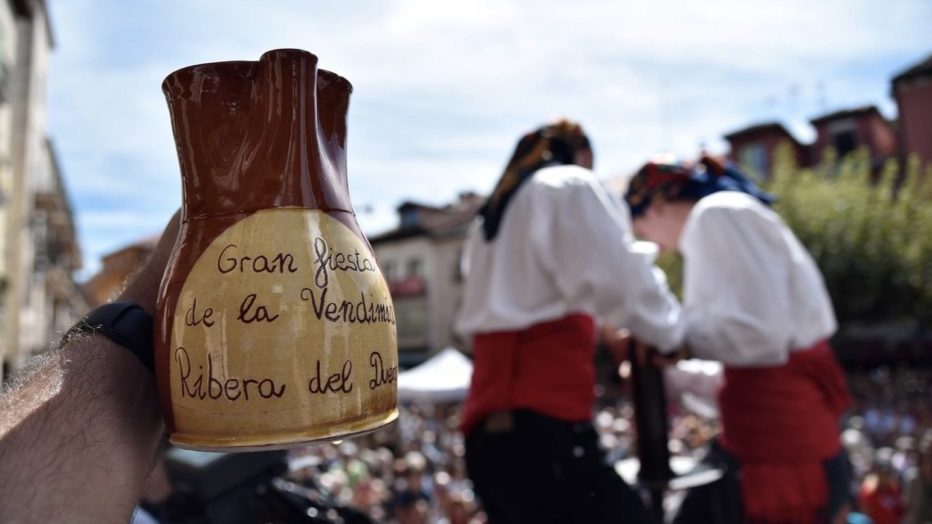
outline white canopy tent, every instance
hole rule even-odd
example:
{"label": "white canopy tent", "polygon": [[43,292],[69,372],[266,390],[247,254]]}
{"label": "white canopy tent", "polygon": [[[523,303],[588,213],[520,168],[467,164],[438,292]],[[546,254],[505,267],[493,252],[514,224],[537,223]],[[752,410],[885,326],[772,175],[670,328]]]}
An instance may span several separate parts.
{"label": "white canopy tent", "polygon": [[453,402],[465,399],[470,383],[473,367],[471,361],[465,356],[454,348],[446,348],[417,367],[400,373],[398,377],[398,392],[399,400],[404,401],[420,400],[434,402]]}

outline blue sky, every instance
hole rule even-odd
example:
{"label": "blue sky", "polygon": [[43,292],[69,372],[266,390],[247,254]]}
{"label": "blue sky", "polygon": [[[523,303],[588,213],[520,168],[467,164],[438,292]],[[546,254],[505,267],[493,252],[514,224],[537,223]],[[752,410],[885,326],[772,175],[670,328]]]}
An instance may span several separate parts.
{"label": "blue sky", "polygon": [[489,191],[519,134],[562,114],[582,121],[596,147],[596,169],[603,178],[632,171],[649,156],[663,152],[689,157],[703,144],[717,153],[725,150],[721,134],[763,120],[781,120],[803,140],[813,138],[807,119],[830,110],[876,103],[889,118],[896,114],[889,96],[889,77],[932,52],[932,2],[921,0],[804,1],[734,0],[625,2],[480,0],[468,2],[424,0],[397,1],[223,0],[49,0],[56,43],[49,80],[50,133],[58,148],[85,255],[85,276],[98,268],[100,255],[158,231],[180,201],[180,179],[167,110],[159,84],[168,73],[185,65],[224,60],[255,60],[267,49],[296,46],[318,54],[321,67],[340,73],[355,85],[349,116],[349,172],[352,197],[363,231],[374,233],[395,226],[394,208],[405,199],[443,204],[464,190]]}

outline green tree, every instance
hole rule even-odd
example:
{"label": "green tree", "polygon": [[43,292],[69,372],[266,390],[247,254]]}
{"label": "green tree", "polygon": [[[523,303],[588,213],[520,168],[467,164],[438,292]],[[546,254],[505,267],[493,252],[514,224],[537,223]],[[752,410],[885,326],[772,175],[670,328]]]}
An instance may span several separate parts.
{"label": "green tree", "polygon": [[[876,324],[907,321],[927,328],[932,318],[932,167],[922,178],[917,158],[912,158],[902,168],[895,159],[887,161],[877,173],[872,167],[868,151],[860,149],[840,160],[830,150],[819,165],[812,168],[801,168],[795,164],[789,143],[777,148],[773,178],[764,186],[779,197],[774,207],[810,252],[822,271],[842,327],[853,324]],[[667,272],[672,288],[681,290],[681,262],[677,256],[665,255],[658,262]]]}
{"label": "green tree", "polygon": [[932,203],[929,193],[932,183],[922,184],[917,159],[911,159],[903,170],[892,158],[874,174],[867,150],[859,150],[838,161],[831,151],[821,164],[809,170],[795,166],[788,145],[778,149],[773,179],[768,188],[780,198],[774,207],[808,249],[821,269],[841,323],[877,323],[908,320],[927,324],[932,312]]}

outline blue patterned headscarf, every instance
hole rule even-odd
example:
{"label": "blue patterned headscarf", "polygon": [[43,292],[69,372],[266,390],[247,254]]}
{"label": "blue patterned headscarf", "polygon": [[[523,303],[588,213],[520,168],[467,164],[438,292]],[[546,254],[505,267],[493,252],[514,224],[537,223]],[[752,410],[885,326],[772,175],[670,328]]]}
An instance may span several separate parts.
{"label": "blue patterned headscarf", "polygon": [[637,217],[646,212],[655,197],[659,196],[665,201],[688,200],[698,200],[713,193],[721,191],[739,191],[754,197],[769,206],[776,200],[775,196],[762,190],[733,163],[720,161],[704,154],[699,161],[691,165],[680,162],[649,162],[631,179],[625,198],[630,208],[632,217]]}

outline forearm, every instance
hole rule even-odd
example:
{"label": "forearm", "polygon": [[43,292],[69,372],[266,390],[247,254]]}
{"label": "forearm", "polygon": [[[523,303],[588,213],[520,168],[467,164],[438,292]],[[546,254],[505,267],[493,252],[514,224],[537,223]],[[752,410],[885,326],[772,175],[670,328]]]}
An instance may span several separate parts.
{"label": "forearm", "polygon": [[693,358],[720,362],[726,365],[744,367],[772,366],[784,364],[789,356],[781,334],[769,335],[763,331],[747,325],[730,323],[726,320],[710,316],[703,316],[700,321],[695,315],[689,315],[685,339]]}
{"label": "forearm", "polygon": [[[96,523],[127,522],[139,496],[143,482],[151,469],[163,428],[154,376],[134,354],[99,334],[79,336],[70,340],[60,349],[43,357],[18,385],[0,398],[0,522],[57,522]],[[120,299],[136,303],[150,314],[154,312],[157,290],[178,230],[178,215],[169,223],[151,259],[121,294]]]}
{"label": "forearm", "polygon": [[629,223],[619,210],[606,203],[609,197],[600,191],[578,190],[569,194],[563,208],[574,210],[574,221],[557,221],[555,234],[546,229],[536,240],[541,260],[549,260],[549,268],[564,297],[591,297],[596,314],[612,325],[628,329],[639,340],[663,350],[669,350],[680,344],[682,336],[679,319],[679,305],[669,288],[664,273],[653,265],[657,250],[645,248],[650,244],[634,242]]}
{"label": "forearm", "polygon": [[649,263],[632,256],[623,274],[616,277],[620,286],[617,291],[617,295],[625,298],[617,312],[623,315],[619,321],[637,338],[665,353],[673,351],[682,343],[684,328],[681,318],[679,305],[667,286],[664,274],[660,270],[649,265]]}
{"label": "forearm", "polygon": [[127,522],[143,483],[151,468],[162,429],[154,380],[150,372],[129,352],[100,335],[75,340],[58,352],[45,358],[27,384],[9,393],[3,401],[3,416],[0,425],[0,504],[2,519],[7,522]]}

